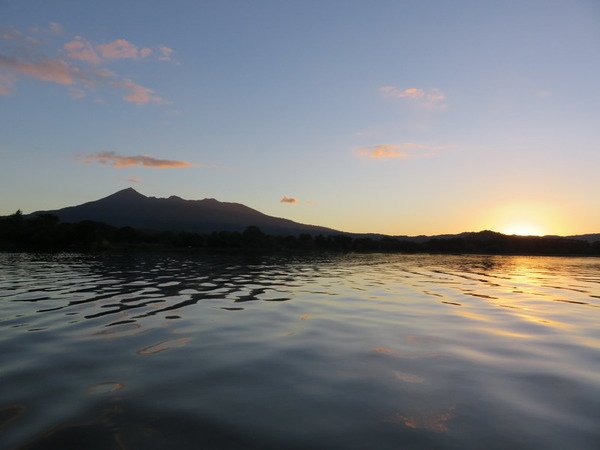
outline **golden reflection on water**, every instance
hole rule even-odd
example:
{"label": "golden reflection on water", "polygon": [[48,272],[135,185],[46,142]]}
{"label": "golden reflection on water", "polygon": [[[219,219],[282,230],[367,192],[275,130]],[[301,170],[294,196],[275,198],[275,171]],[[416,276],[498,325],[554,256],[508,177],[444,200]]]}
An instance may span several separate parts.
{"label": "golden reflection on water", "polygon": [[476,321],[485,322],[489,323],[493,322],[493,319],[487,316],[470,311],[462,309],[460,310],[456,310],[454,314],[462,317],[468,319]]}
{"label": "golden reflection on water", "polygon": [[510,330],[502,328],[488,327],[484,328],[478,328],[478,330],[491,335],[502,337],[506,337],[518,339],[533,339],[537,337],[531,334],[520,333]]}

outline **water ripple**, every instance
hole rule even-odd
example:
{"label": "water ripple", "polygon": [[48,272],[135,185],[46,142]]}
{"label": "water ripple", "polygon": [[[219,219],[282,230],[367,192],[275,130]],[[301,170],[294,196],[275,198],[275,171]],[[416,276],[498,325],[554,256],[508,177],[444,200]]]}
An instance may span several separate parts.
{"label": "water ripple", "polygon": [[337,255],[294,257],[261,257],[154,255],[47,255],[0,254],[0,448],[342,448],[349,449],[376,448],[495,448],[594,449],[600,438],[596,420],[600,405],[600,258],[581,258],[407,255]]}

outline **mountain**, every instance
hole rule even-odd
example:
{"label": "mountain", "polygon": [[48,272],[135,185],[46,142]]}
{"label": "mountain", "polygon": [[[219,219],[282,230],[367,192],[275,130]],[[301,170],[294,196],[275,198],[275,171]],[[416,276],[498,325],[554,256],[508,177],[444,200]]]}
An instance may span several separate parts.
{"label": "mountain", "polygon": [[567,236],[567,238],[571,239],[587,241],[587,242],[592,243],[600,241],[600,233],[595,233],[593,234],[587,234],[577,235]]}
{"label": "mountain", "polygon": [[102,222],[118,227],[129,226],[140,229],[161,231],[165,230],[204,233],[216,231],[242,231],[249,226],[258,226],[264,233],[277,235],[320,234],[326,235],[340,232],[328,228],[303,224],[286,219],[270,216],[238,203],[221,202],[211,198],[200,200],[185,200],[176,196],[165,198],[147,197],[132,188],[128,188],[98,200],[56,210],[33,212],[31,216],[46,214],[57,215],[62,222],[72,223],[87,220]]}
{"label": "mountain", "polygon": [[[46,214],[57,215],[62,222],[73,223],[88,220],[105,223],[118,227],[128,226],[144,230],[169,231],[185,231],[199,233],[209,233],[215,231],[242,231],[249,226],[257,226],[265,233],[273,235],[298,235],[304,233],[315,235],[345,234],[349,236],[376,239],[393,237],[398,240],[422,245],[432,239],[444,240],[460,238],[467,241],[496,238],[503,235],[492,231],[468,232],[453,234],[408,236],[404,235],[390,236],[373,233],[345,233],[329,228],[298,223],[290,220],[267,215],[239,203],[221,202],[211,198],[200,200],[185,200],[176,196],[165,198],[148,197],[129,187],[104,198],[79,205],[50,211],[40,211],[32,213],[30,217]],[[566,236],[565,239],[586,241],[591,244],[600,241],[600,233],[580,235]],[[559,236],[546,236],[550,238]]]}

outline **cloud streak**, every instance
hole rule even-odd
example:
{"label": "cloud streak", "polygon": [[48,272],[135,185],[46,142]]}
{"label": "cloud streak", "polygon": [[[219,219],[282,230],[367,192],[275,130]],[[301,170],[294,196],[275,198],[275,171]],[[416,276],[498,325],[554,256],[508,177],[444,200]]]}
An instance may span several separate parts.
{"label": "cloud streak", "polygon": [[161,159],[146,155],[138,155],[130,156],[120,155],[112,151],[105,151],[87,155],[82,158],[83,162],[88,163],[97,163],[110,166],[117,169],[138,166],[149,168],[163,169],[170,168],[182,168],[191,167],[192,163],[186,161]]}
{"label": "cloud streak", "polygon": [[358,150],[360,156],[372,159],[408,159],[428,157],[434,156],[444,149],[444,147],[438,147],[430,146],[414,143],[404,143],[396,145],[388,144],[384,144],[367,147],[363,147]]}
{"label": "cloud streak", "polygon": [[25,75],[35,78],[42,81],[51,82],[64,85],[70,85],[75,83],[77,78],[81,78],[81,72],[78,68],[70,66],[68,63],[58,59],[44,59],[34,62],[28,62],[0,54],[0,69],[6,70],[10,73]]}
{"label": "cloud streak", "polygon": [[136,59],[149,57],[153,50],[149,48],[144,48],[138,49],[138,47],[125,39],[118,39],[107,44],[97,45],[96,48],[104,59]]}
{"label": "cloud streak", "polygon": [[131,183],[140,184],[142,181],[140,177],[136,176],[129,176],[131,177],[127,177],[126,180],[127,181]]}
{"label": "cloud streak", "polygon": [[58,35],[64,34],[64,30],[62,26],[59,23],[55,22],[50,22],[49,25],[49,29],[51,32],[52,33]]}
{"label": "cloud streak", "polygon": [[280,203],[289,204],[296,204],[300,201],[296,198],[292,197],[283,196],[280,201]]}
{"label": "cloud streak", "polygon": [[155,103],[160,104],[166,104],[170,102],[154,94],[155,91],[134,82],[131,80],[127,79],[115,83],[115,87],[123,89],[128,92],[121,98],[127,102],[139,104]]}
{"label": "cloud streak", "polygon": [[161,61],[165,61],[168,62],[172,61],[172,55],[174,51],[173,49],[165,46],[160,46],[162,47],[159,47],[160,56],[157,58]]}
{"label": "cloud streak", "polygon": [[8,95],[11,93],[13,85],[16,81],[15,77],[10,75],[11,74],[4,74],[0,73],[0,95]]}
{"label": "cloud streak", "polygon": [[383,93],[387,97],[404,99],[421,107],[429,109],[442,109],[446,107],[446,95],[439,89],[435,88],[425,89],[413,87],[402,89],[392,85],[388,85],[379,87],[379,91]]}
{"label": "cloud streak", "polygon": [[63,47],[67,52],[67,56],[72,59],[83,61],[90,64],[96,65],[101,63],[102,61],[100,57],[90,42],[79,36],[77,36],[72,40],[64,44]]}
{"label": "cloud streak", "polygon": [[[85,98],[90,90],[98,88],[110,89],[122,92],[121,97],[123,101],[140,105],[151,104],[167,104],[171,102],[156,94],[155,90],[145,86],[129,78],[122,77],[104,66],[114,60],[141,60],[153,54],[153,50],[146,47],[139,47],[124,39],[117,39],[106,44],[96,45],[81,36],[76,36],[62,45],[56,55],[43,55],[39,41],[14,29],[10,28],[0,33],[0,78],[0,95],[9,95],[18,79],[27,77],[45,82],[68,86],[70,95],[76,99]],[[157,48],[157,60],[170,61],[173,50],[164,46]],[[60,24],[52,22],[48,27],[55,36],[65,33]]]}

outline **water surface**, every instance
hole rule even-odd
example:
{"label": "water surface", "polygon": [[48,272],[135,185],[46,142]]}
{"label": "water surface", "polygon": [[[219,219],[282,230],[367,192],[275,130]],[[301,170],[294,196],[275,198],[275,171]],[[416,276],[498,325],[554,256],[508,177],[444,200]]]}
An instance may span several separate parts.
{"label": "water surface", "polygon": [[191,448],[432,449],[600,449],[600,258],[587,258],[397,255],[362,255],[303,257],[114,256],[1,254],[0,259],[0,448],[115,449]]}

